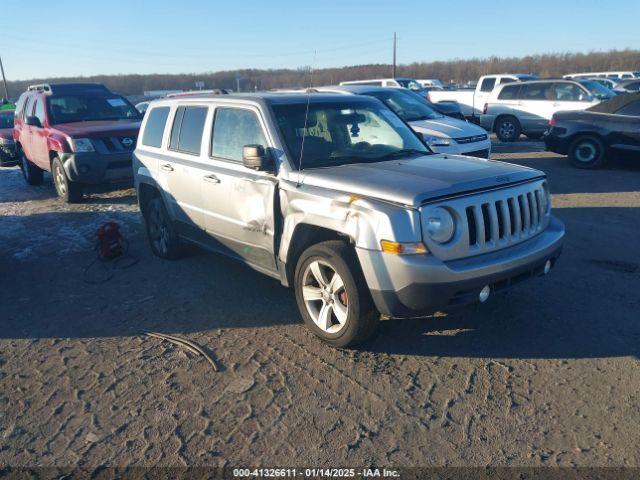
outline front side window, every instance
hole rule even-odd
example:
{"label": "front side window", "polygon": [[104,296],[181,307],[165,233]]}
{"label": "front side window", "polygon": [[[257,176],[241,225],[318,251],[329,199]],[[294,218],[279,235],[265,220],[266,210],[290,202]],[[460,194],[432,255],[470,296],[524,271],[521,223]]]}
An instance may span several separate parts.
{"label": "front side window", "polygon": [[201,145],[205,122],[208,108],[203,106],[182,106],[177,109],[173,124],[169,147],[170,149],[199,156],[201,149]]}
{"label": "front side window", "polygon": [[430,108],[423,99],[414,93],[398,89],[388,89],[390,90],[372,92],[368,94],[380,100],[398,115],[402,119],[407,122],[438,119],[443,117],[443,115]]}
{"label": "front side window", "polygon": [[159,107],[157,108],[153,108],[148,115],[144,132],[142,138],[142,144],[148,146],[160,148],[162,144],[162,140],[166,123],[170,109],[170,107]]}
{"label": "front side window", "polygon": [[486,78],[482,81],[480,90],[483,92],[491,92],[495,86],[496,80],[495,78]]}
{"label": "front side window", "polygon": [[122,120],[126,119],[135,120],[141,119],[140,113],[125,98],[115,95],[103,96],[75,94],[73,95],[56,95],[48,97],[48,105],[50,121],[51,124],[59,124],[76,122],[108,120]]}
{"label": "front side window", "polygon": [[589,100],[590,95],[577,85],[572,83],[557,83],[552,86],[550,93],[550,99],[557,101],[568,101],[573,102]]}
{"label": "front side window", "polygon": [[27,117],[32,116],[34,102],[36,97],[32,96],[27,100],[23,116],[23,119],[27,120],[26,119]]}
{"label": "front side window", "polygon": [[243,148],[246,145],[258,145],[267,146],[267,142],[260,122],[255,112],[245,109],[220,107],[216,109],[213,127],[211,149],[211,156],[234,161],[242,162]]}
{"label": "front side window", "polygon": [[39,121],[41,125],[44,125],[45,117],[45,113],[44,104],[42,99],[38,99],[36,102],[35,106],[34,115]]}
{"label": "front side window", "polygon": [[628,104],[616,111],[616,114],[629,116],[633,116],[640,117],[640,100],[638,100]]}
{"label": "front side window", "polygon": [[390,110],[379,102],[370,101],[350,103],[342,102],[311,103],[307,109],[306,103],[281,105],[273,105],[273,109],[279,129],[292,157],[291,161],[295,164],[300,163],[302,169],[317,168],[350,164],[379,162],[412,155],[426,155],[431,153],[428,149],[406,125]]}

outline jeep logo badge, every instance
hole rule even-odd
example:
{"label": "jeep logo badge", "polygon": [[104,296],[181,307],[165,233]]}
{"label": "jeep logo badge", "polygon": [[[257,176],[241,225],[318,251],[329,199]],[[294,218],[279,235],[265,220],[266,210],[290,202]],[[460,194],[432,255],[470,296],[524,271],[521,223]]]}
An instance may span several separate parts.
{"label": "jeep logo badge", "polygon": [[122,139],[121,142],[124,147],[130,147],[133,145],[133,141],[131,138],[127,137],[126,137]]}

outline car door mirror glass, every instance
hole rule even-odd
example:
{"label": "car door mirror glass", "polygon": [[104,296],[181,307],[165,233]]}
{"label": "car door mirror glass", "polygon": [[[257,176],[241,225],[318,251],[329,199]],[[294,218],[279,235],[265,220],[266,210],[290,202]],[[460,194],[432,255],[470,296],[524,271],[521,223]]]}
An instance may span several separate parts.
{"label": "car door mirror glass", "polygon": [[42,127],[41,123],[38,117],[34,116],[30,116],[26,118],[26,121],[27,125],[35,127]]}
{"label": "car door mirror glass", "polygon": [[258,171],[267,171],[271,169],[273,163],[270,158],[264,147],[265,146],[253,144],[252,145],[243,145],[243,165],[247,168]]}

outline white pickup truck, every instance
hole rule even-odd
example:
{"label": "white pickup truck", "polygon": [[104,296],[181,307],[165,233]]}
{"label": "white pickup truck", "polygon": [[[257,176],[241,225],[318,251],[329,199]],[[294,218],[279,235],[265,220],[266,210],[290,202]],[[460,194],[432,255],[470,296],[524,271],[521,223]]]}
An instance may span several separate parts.
{"label": "white pickup truck", "polygon": [[428,93],[428,98],[431,103],[448,102],[457,102],[460,106],[461,112],[468,118],[477,123],[480,115],[482,114],[484,105],[490,94],[497,85],[507,83],[537,79],[536,76],[528,74],[498,74],[482,76],[479,80],[475,89],[445,90],[433,90]]}

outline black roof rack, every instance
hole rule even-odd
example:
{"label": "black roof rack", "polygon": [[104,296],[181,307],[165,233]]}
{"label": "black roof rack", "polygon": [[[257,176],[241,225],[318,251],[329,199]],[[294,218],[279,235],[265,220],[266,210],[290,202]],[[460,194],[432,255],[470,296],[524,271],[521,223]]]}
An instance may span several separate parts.
{"label": "black roof rack", "polygon": [[93,94],[107,94],[112,93],[105,85],[97,83],[64,83],[54,84],[44,83],[42,84],[36,84],[28,86],[28,91],[40,91],[49,94],[72,94],[76,93]]}

